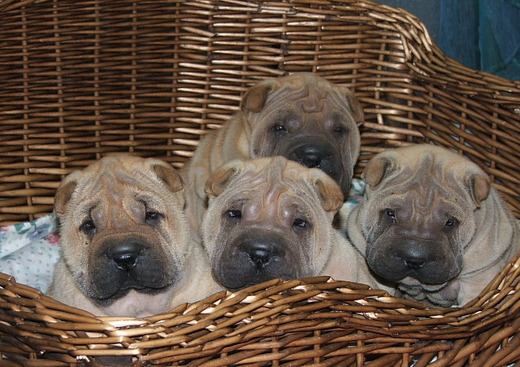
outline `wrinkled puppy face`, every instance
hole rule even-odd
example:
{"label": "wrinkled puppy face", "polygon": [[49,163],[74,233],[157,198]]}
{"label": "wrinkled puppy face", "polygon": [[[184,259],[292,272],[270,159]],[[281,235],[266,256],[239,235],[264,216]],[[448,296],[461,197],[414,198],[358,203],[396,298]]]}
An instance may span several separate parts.
{"label": "wrinkled puppy face", "polygon": [[337,86],[318,76],[309,73],[297,73],[286,77],[264,81],[249,90],[242,102],[242,110],[249,124],[252,135],[250,153],[250,157],[262,157],[280,155],[308,167],[321,169],[334,179],[340,186],[344,195],[348,194],[355,164],[360,150],[360,137],[358,126],[363,118],[362,107],[347,88]]}
{"label": "wrinkled puppy face", "polygon": [[343,199],[340,189],[335,182],[320,170],[306,168],[282,157],[257,159],[245,162],[234,161],[218,170],[208,181],[206,191],[210,198],[208,211],[203,222],[203,240],[210,257],[213,274],[217,281],[229,290],[235,290],[276,278],[290,279],[307,276],[316,275],[324,267],[330,252],[331,221],[335,212],[341,206]]}
{"label": "wrinkled puppy face", "polygon": [[480,201],[487,196],[489,185],[485,176],[478,168],[467,170],[467,160],[455,154],[433,146],[424,145],[380,154],[370,161],[365,170],[364,177],[368,185],[362,218],[367,244],[366,253],[367,261],[371,269],[382,278],[413,287],[418,285],[428,291],[435,291],[441,288],[449,281],[458,276],[463,267],[463,254],[475,231],[474,213]]}
{"label": "wrinkled puppy face", "polygon": [[148,294],[156,294],[165,291],[175,282],[182,270],[183,258],[187,242],[186,226],[183,211],[182,181],[176,171],[166,163],[158,160],[124,156],[105,157],[82,171],[74,172],[64,180],[56,195],[55,208],[61,223],[60,227],[63,246],[63,257],[77,284],[86,295],[101,307],[106,307],[125,296],[132,290]]}

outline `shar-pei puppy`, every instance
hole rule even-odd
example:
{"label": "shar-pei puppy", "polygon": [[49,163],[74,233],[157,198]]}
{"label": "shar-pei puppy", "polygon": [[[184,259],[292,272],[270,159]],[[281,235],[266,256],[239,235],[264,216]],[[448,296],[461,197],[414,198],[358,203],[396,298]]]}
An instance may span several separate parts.
{"label": "shar-pei puppy", "polygon": [[221,285],[230,290],[235,290],[276,278],[289,279],[321,275],[327,275],[337,279],[359,282],[367,284],[371,278],[363,257],[332,224],[334,215],[343,203],[343,195],[337,183],[320,169],[309,168],[279,156],[243,161],[237,160],[229,162],[216,171],[207,182],[206,191],[209,197],[209,205],[202,224],[203,243],[209,255],[213,276]]}
{"label": "shar-pei puppy", "polygon": [[351,241],[365,256],[369,266],[381,281],[397,287],[397,295],[437,306],[462,306],[477,296],[490,281],[520,250],[519,228],[517,222],[490,183],[490,179],[482,169],[468,159],[445,148],[424,144],[390,150],[376,155],[367,165],[363,174],[367,186],[364,202],[355,209],[348,218],[348,234]]}
{"label": "shar-pei puppy", "polygon": [[189,196],[187,210],[197,229],[203,215],[207,199],[204,189],[207,180],[212,173],[223,164],[234,159],[247,159],[279,155],[311,168],[319,168],[336,180],[346,198],[353,175],[353,169],[360,151],[360,135],[358,125],[364,120],[361,106],[349,89],[334,84],[312,73],[295,73],[285,77],[267,79],[260,82],[248,90],[242,100],[240,110],[219,129],[206,135],[197,148],[193,157],[183,170]]}
{"label": "shar-pei puppy", "polygon": [[83,170],[73,172],[63,180],[55,196],[55,211],[59,219],[62,250],[48,294],[58,300],[75,307],[84,309],[98,315],[141,317],[161,313],[180,303],[194,301],[212,293],[217,287],[211,276],[209,264],[201,246],[195,246],[190,243],[188,227],[183,208],[185,200],[183,196],[184,186],[179,173],[164,161],[122,155],[106,157],[94,163]]}

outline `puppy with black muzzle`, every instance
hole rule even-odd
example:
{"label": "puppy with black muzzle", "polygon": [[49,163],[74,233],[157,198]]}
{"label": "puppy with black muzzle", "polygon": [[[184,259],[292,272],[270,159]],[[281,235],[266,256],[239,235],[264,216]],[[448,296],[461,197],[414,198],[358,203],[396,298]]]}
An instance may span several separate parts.
{"label": "puppy with black muzzle", "polygon": [[321,170],[308,168],[279,156],[244,161],[236,160],[224,165],[211,176],[206,185],[206,192],[209,197],[209,205],[202,224],[203,244],[208,252],[214,277],[221,285],[230,290],[235,290],[276,278],[289,279],[321,275],[326,275],[338,279],[370,284],[371,277],[363,257],[332,225],[334,215],[343,203],[343,195],[337,183]]}
{"label": "puppy with black muzzle", "polygon": [[369,266],[383,283],[397,287],[397,295],[423,302],[430,305],[446,307],[465,304],[476,296],[520,249],[520,241],[518,223],[491,185],[489,177],[482,169],[468,159],[445,148],[423,144],[386,151],[375,156],[366,166],[363,175],[367,185],[364,201],[349,215],[347,228],[350,241],[365,255]]}
{"label": "puppy with black muzzle", "polygon": [[242,100],[240,110],[219,129],[205,136],[197,148],[192,159],[184,167],[182,172],[187,184],[187,211],[193,226],[198,229],[206,207],[207,197],[204,191],[205,184],[210,175],[223,164],[235,159],[247,159],[279,155],[311,168],[318,168],[324,171],[338,183],[345,198],[349,191],[355,165],[360,149],[360,135],[358,126],[363,122],[363,112],[361,106],[349,89],[334,84],[323,78],[311,73],[295,73],[288,76],[263,80],[248,90]]}
{"label": "puppy with black muzzle", "polygon": [[55,196],[55,210],[60,222],[60,234],[62,245],[62,255],[57,264],[53,281],[48,291],[48,295],[71,306],[84,309],[98,315],[141,317],[162,313],[181,303],[196,301],[220,289],[212,279],[208,262],[201,245],[192,245],[184,212],[184,186],[180,176],[172,166],[160,160],[121,155],[103,158],[81,171],[74,171],[63,180]]}

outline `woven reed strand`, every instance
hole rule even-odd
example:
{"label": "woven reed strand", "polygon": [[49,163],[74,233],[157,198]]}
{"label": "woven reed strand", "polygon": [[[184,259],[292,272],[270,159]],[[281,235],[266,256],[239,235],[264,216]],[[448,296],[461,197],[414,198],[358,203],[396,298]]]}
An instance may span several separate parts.
{"label": "woven reed strand", "polygon": [[83,311],[63,305],[29,287],[18,284],[8,276],[0,275],[1,342],[0,351],[11,360],[27,365],[29,356],[45,350],[39,357],[48,358],[45,365],[59,366],[76,363],[76,358],[84,359],[105,356],[134,358],[134,366],[150,364],[173,365],[180,362],[195,366],[224,366],[234,363],[250,366],[259,365],[312,364],[358,366],[370,363],[386,366],[389,358],[399,365],[407,365],[413,361],[420,365],[462,365],[466,364],[497,366],[520,360],[518,333],[520,326],[518,293],[520,258],[510,264],[496,277],[494,286],[482,292],[481,296],[464,308],[430,309],[421,304],[389,296],[383,291],[370,289],[363,285],[318,277],[288,281],[274,280],[235,293],[220,292],[196,303],[182,305],[168,313],[142,319],[95,317]]}
{"label": "woven reed strand", "polygon": [[[299,0],[261,3],[235,0],[142,1],[82,0],[5,0],[0,3],[0,200],[0,225],[23,222],[51,212],[55,190],[63,176],[109,153],[122,152],[158,157],[180,167],[189,157],[206,131],[217,128],[237,110],[242,93],[257,80],[308,70],[352,89],[364,106],[366,117],[362,130],[362,155],[356,170],[357,176],[372,155],[390,147],[426,142],[450,147],[469,157],[487,171],[514,213],[520,218],[520,83],[463,67],[443,54],[431,40],[423,24],[409,13],[369,1]],[[518,259],[505,268],[477,299],[461,309],[431,309],[362,286],[320,278],[284,282],[276,280],[236,294],[220,293],[198,302],[146,320],[97,318],[82,311],[59,304],[7,276],[0,276],[0,353],[6,357],[0,364],[10,366],[100,366],[103,355],[129,357],[121,362],[135,366],[188,364],[192,366],[259,365],[382,366],[503,366],[520,361]]]}

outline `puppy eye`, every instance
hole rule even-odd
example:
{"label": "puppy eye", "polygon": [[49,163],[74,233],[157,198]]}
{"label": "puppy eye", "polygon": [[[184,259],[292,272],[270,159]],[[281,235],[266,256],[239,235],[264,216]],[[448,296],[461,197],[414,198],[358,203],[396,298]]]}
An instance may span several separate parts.
{"label": "puppy eye", "polygon": [[444,229],[449,230],[457,226],[459,222],[458,221],[456,218],[451,218],[447,220],[444,225]]}
{"label": "puppy eye", "polygon": [[310,224],[306,221],[302,219],[298,218],[296,218],[293,222],[293,227],[305,229],[303,228],[309,228],[310,226]]}
{"label": "puppy eye", "polygon": [[80,227],[80,231],[84,233],[88,236],[91,237],[95,234],[96,230],[96,227],[93,221],[94,220],[88,219],[90,220],[86,220]]}
{"label": "puppy eye", "polygon": [[347,133],[347,129],[345,127],[341,126],[338,126],[334,128],[333,133],[341,136]]}
{"label": "puppy eye", "polygon": [[164,218],[164,215],[160,213],[151,211],[147,211],[145,215],[145,221],[148,225],[155,226],[157,225],[162,218]]}
{"label": "puppy eye", "polygon": [[242,214],[241,210],[229,210],[226,212],[226,216],[233,219],[237,220],[241,219]]}
{"label": "puppy eye", "polygon": [[396,215],[395,210],[388,208],[387,208],[383,210],[384,213],[387,218],[394,222],[396,221]]}
{"label": "puppy eye", "polygon": [[288,132],[286,128],[283,124],[279,124],[279,123],[272,126],[272,131],[279,134],[282,133],[286,133]]}

